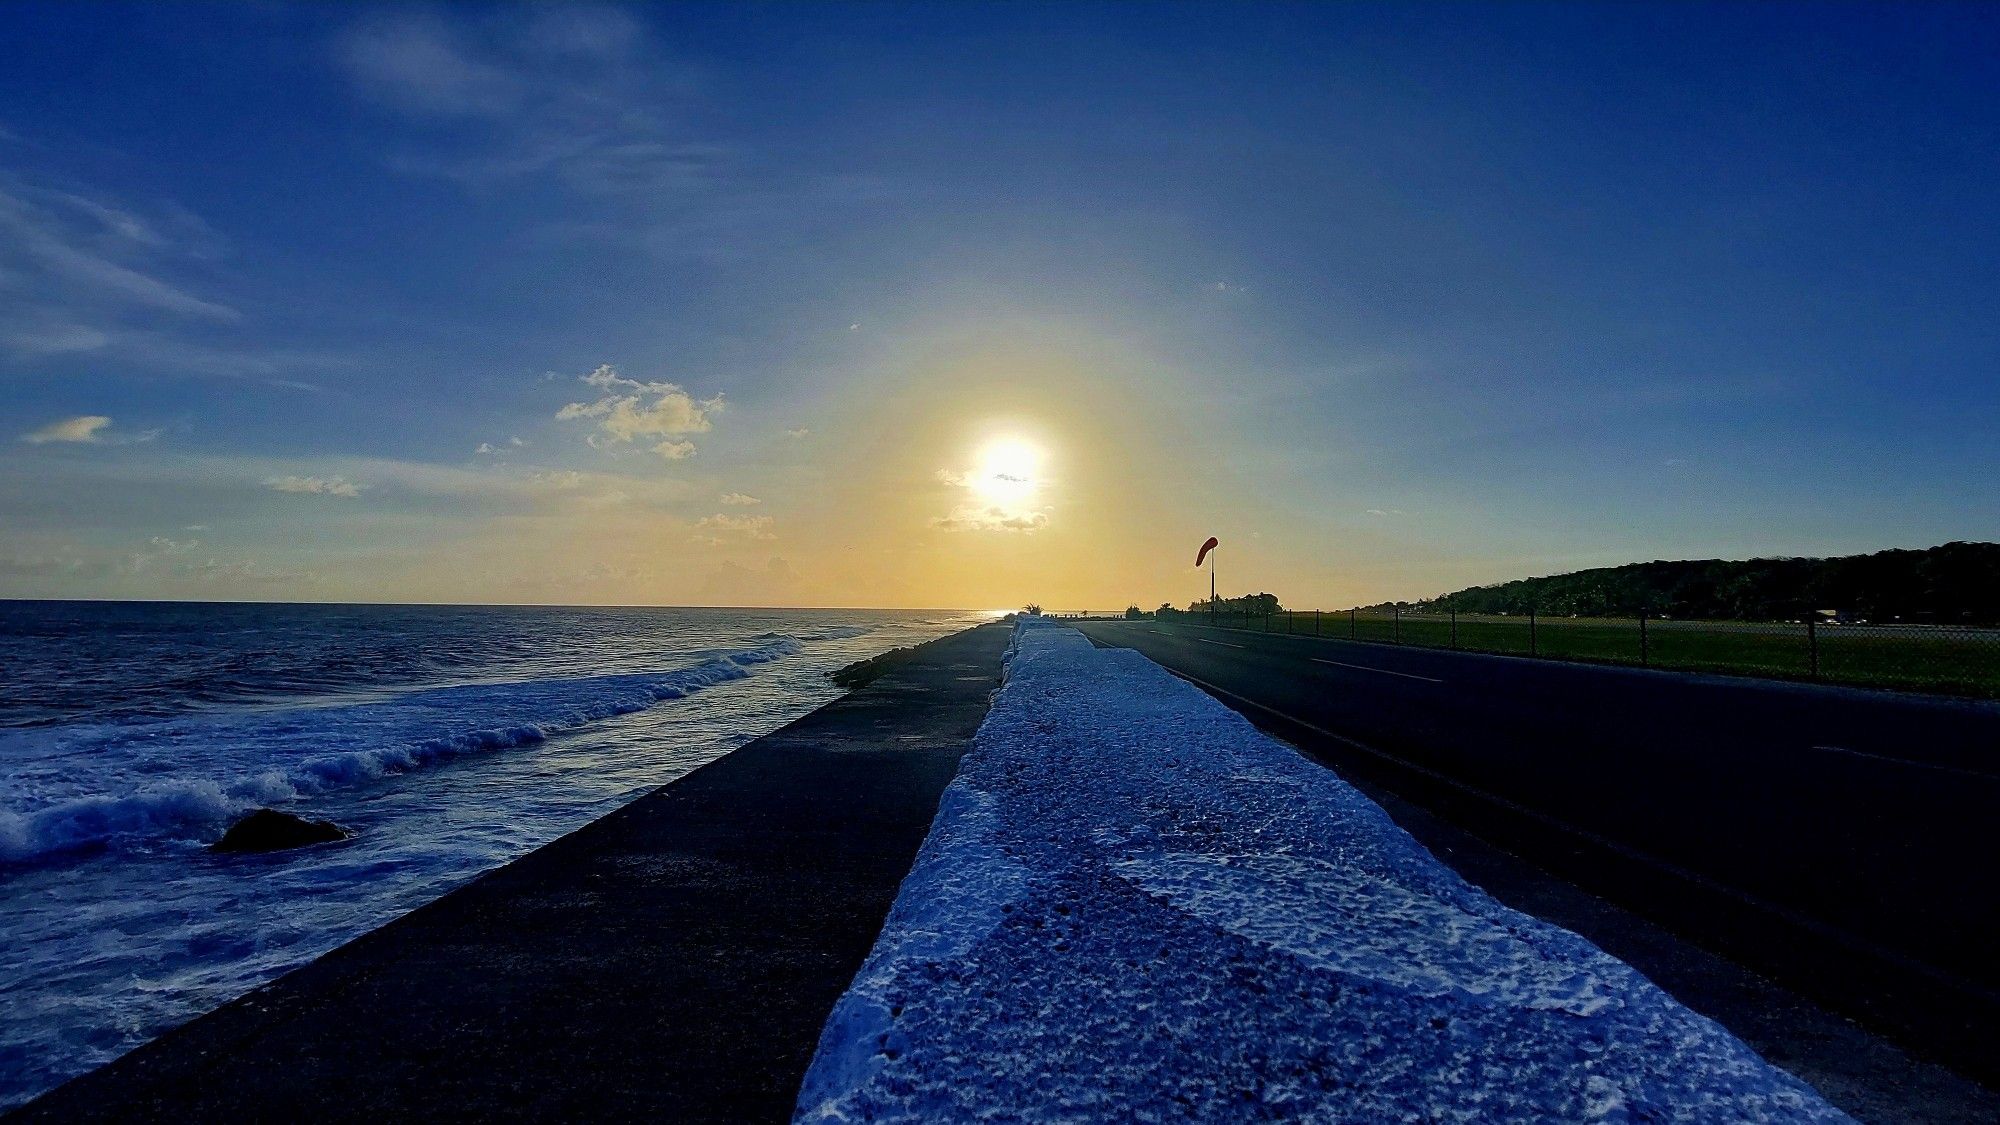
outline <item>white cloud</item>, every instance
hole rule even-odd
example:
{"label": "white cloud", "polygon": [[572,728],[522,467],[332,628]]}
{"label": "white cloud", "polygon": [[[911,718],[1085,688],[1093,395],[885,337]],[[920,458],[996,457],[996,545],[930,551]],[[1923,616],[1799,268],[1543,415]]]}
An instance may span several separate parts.
{"label": "white cloud", "polygon": [[713,535],[734,534],[757,540],[770,540],[776,538],[773,516],[741,516],[718,513],[698,520],[696,525],[698,532],[707,531]]}
{"label": "white cloud", "polygon": [[759,498],[742,493],[732,491],[722,495],[719,499],[721,504],[735,506],[745,506],[758,505],[762,502]]}
{"label": "white cloud", "polygon": [[713,416],[726,408],[722,395],[698,400],[674,383],[626,379],[607,363],[580,380],[604,393],[591,402],[571,402],[556,412],[557,420],[595,422],[595,430],[586,440],[595,448],[631,443],[637,438],[656,437],[667,438],[651,446],[652,451],[673,461],[695,455],[695,446],[678,435],[709,432]]}
{"label": "white cloud", "polygon": [[365,486],[348,480],[338,475],[326,477],[313,476],[281,475],[267,478],[264,482],[267,487],[280,492],[304,494],[315,494],[351,498],[357,497]]}
{"label": "white cloud", "polygon": [[941,529],[955,531],[1010,531],[1033,532],[1047,527],[1050,519],[1048,509],[1012,509],[999,505],[962,504],[955,507],[949,515],[933,518],[932,525]]}
{"label": "white cloud", "polygon": [[85,415],[53,422],[23,436],[22,440],[32,444],[43,444],[49,442],[95,444],[104,441],[100,432],[111,425],[111,418],[99,415]]}
{"label": "white cloud", "polygon": [[950,531],[1034,532],[1049,526],[1051,509],[1040,499],[1049,482],[1039,470],[1040,452],[1016,443],[1004,443],[988,451],[984,465],[968,470],[941,469],[935,474],[938,481],[961,495],[948,514],[933,518],[931,526]]}
{"label": "white cloud", "polygon": [[795,439],[803,438],[807,436],[812,432],[809,428],[803,427],[799,427],[786,430],[786,436]]}

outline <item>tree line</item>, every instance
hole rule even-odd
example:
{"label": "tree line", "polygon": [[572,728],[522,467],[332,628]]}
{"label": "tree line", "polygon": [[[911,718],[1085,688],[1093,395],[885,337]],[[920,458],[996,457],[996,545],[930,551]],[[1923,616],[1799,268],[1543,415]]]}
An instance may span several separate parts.
{"label": "tree line", "polygon": [[1952,542],[1931,548],[1825,558],[1762,558],[1743,561],[1707,560],[1645,562],[1467,588],[1408,606],[1416,611],[1563,616],[1633,616],[1642,612],[1661,616],[1748,621],[1793,620],[1826,610],[1873,622],[1897,620],[1960,624],[2000,624],[2000,543]]}

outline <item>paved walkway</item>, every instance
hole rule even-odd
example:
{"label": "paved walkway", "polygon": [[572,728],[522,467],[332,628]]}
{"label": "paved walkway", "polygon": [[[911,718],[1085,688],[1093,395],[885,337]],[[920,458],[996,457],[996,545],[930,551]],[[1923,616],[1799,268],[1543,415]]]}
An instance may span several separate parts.
{"label": "paved walkway", "polygon": [[989,625],[930,643],[879,680],[672,784],[21,1108],[19,1120],[115,1119],[192,1121],[531,1118],[748,1122],[787,1120],[826,1015],[866,956],[996,684],[1008,629]]}

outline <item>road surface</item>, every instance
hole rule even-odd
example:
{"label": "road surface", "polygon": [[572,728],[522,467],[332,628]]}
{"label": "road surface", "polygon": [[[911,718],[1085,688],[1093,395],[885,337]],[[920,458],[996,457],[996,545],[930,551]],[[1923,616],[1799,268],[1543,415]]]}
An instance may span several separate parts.
{"label": "road surface", "polygon": [[1597,893],[1751,965],[1919,1047],[1994,1079],[2000,1028],[2000,894],[1994,813],[2000,812],[2000,706],[1847,689],[1668,673],[1143,621],[1082,623],[1097,643],[1135,648],[1337,767],[1367,778]]}

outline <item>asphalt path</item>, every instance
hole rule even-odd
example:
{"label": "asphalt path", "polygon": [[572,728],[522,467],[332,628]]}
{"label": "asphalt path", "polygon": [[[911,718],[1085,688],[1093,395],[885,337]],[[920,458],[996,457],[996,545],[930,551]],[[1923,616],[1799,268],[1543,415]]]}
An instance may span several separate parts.
{"label": "asphalt path", "polygon": [[1134,648],[1342,770],[1350,770],[1585,888],[1771,975],[1898,1038],[1993,1080],[2000,1055],[2000,845],[2000,706],[1839,688],[1608,667],[1147,621],[1081,623],[1097,643]]}

